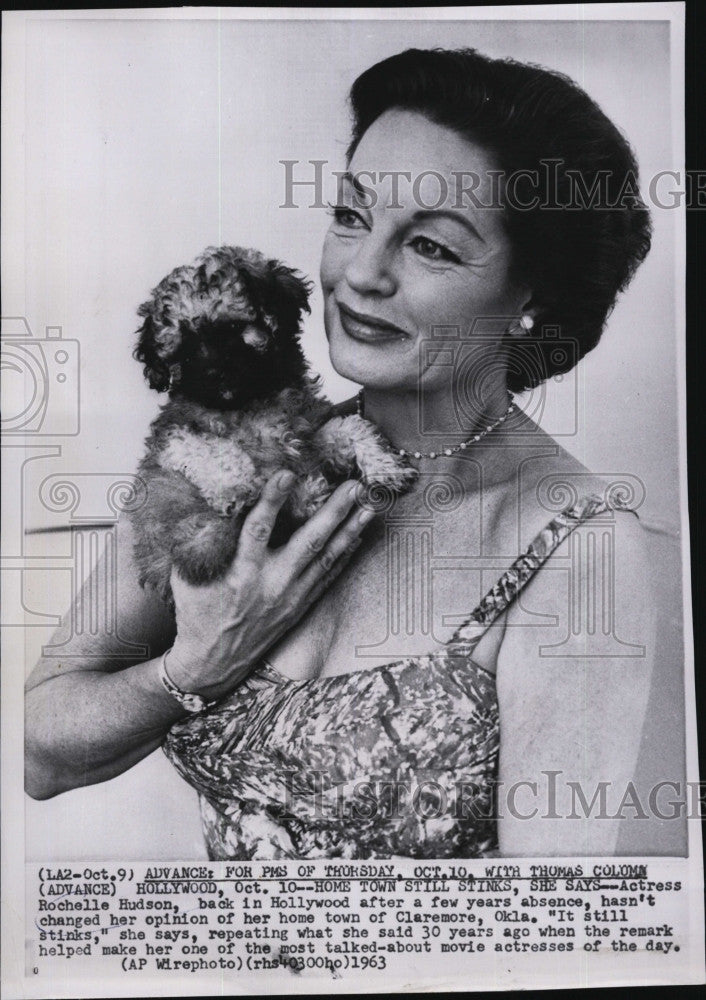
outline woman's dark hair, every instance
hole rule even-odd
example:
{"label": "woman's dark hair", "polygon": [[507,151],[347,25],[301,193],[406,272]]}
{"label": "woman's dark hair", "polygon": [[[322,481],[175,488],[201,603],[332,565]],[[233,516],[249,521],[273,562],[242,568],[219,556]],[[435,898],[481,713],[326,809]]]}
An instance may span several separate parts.
{"label": "woman's dark hair", "polygon": [[509,338],[508,386],[513,392],[531,388],[547,378],[568,371],[596,345],[619,292],[625,289],[650,247],[650,216],[639,194],[637,161],[627,141],[589,96],[565,75],[533,65],[487,57],[474,50],[410,49],[372,66],[354,81],[350,94],[354,130],[348,153],[349,161],[365,131],[386,109],[412,110],[478,144],[493,156],[504,178],[513,177],[513,197],[504,196],[505,219],[513,250],[513,275],[531,288],[535,324],[530,337]]}

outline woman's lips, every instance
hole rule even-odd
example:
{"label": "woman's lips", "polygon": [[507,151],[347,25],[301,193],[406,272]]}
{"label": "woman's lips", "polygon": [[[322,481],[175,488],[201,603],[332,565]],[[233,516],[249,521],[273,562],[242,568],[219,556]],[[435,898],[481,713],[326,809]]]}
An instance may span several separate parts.
{"label": "woman's lips", "polygon": [[405,331],[376,317],[365,314],[358,313],[341,303],[337,303],[341,324],[346,334],[353,339],[369,343],[375,343],[387,341],[396,341],[407,339],[407,335]]}

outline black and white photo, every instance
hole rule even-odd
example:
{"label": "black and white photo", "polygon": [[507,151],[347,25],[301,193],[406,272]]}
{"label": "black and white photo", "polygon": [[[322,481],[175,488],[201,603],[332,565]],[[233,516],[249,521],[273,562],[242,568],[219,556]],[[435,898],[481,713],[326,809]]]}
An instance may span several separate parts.
{"label": "black and white photo", "polygon": [[[4,130],[10,141],[3,206],[4,690],[3,757],[13,748],[12,792],[26,820],[3,850],[27,865],[27,916],[71,870],[139,897],[152,880],[191,879],[209,932],[177,966],[151,964],[154,940],[124,957],[153,989],[195,992],[188,971],[236,968],[240,952],[207,903],[211,884],[266,886],[264,926],[285,926],[296,878],[354,878],[350,906],[375,940],[365,964],[378,989],[467,989],[461,969],[480,969],[479,988],[578,983],[581,956],[604,947],[585,984],[623,982],[696,982],[703,973],[703,890],[691,635],[684,401],[684,218],[694,192],[683,169],[682,3],[551,7],[226,12],[211,8],[4,14]],[[557,918],[567,969],[530,979],[531,960],[514,956],[510,979],[493,979],[492,951],[547,951],[548,944],[495,918],[479,955],[457,955],[443,980],[412,951],[425,951],[447,877],[456,893],[486,876],[486,892],[528,893],[520,905],[571,909],[570,895],[590,892],[579,914]],[[301,964],[276,938],[247,946],[248,990],[344,990],[359,980],[330,913],[327,945]],[[386,934],[366,912],[367,878],[391,877],[417,896],[427,922],[397,919],[396,961],[407,947],[414,977],[405,980],[385,955]],[[39,916],[28,939],[29,995],[47,996],[41,962],[66,952],[39,950],[53,918]],[[101,979],[104,928],[65,964]],[[667,942],[635,907],[665,906],[681,943]]]}

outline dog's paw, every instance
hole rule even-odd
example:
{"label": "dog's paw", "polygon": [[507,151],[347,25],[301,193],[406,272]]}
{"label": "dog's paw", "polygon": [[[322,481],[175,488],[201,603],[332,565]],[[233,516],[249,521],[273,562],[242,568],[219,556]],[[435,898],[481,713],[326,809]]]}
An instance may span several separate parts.
{"label": "dog's paw", "polygon": [[322,474],[317,472],[308,475],[297,482],[291,494],[290,503],[291,510],[294,517],[302,521],[308,520],[325,502],[332,493],[334,488],[331,482]]}
{"label": "dog's paw", "polygon": [[363,481],[369,484],[378,483],[386,485],[395,490],[401,490],[406,488],[417,480],[419,474],[417,469],[406,463],[404,457],[386,451],[382,448],[378,451],[367,451],[357,459]]}
{"label": "dog's paw", "polygon": [[399,493],[410,486],[418,477],[418,470],[411,466],[407,458],[394,451],[374,425],[357,416],[346,418],[350,426],[355,426],[354,446],[355,460],[363,481],[369,484],[377,483],[385,485]]}

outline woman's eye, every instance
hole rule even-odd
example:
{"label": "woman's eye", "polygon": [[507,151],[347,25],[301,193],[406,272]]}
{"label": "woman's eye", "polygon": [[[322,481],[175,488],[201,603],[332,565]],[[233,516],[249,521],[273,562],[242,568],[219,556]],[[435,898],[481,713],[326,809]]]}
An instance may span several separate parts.
{"label": "woman's eye", "polygon": [[360,215],[354,210],[344,206],[329,205],[328,209],[328,213],[333,216],[335,223],[345,228],[358,228],[365,225],[364,221]]}
{"label": "woman's eye", "polygon": [[420,236],[414,238],[411,242],[411,244],[421,256],[434,261],[447,261],[460,263],[460,258],[445,246],[427,237]]}

